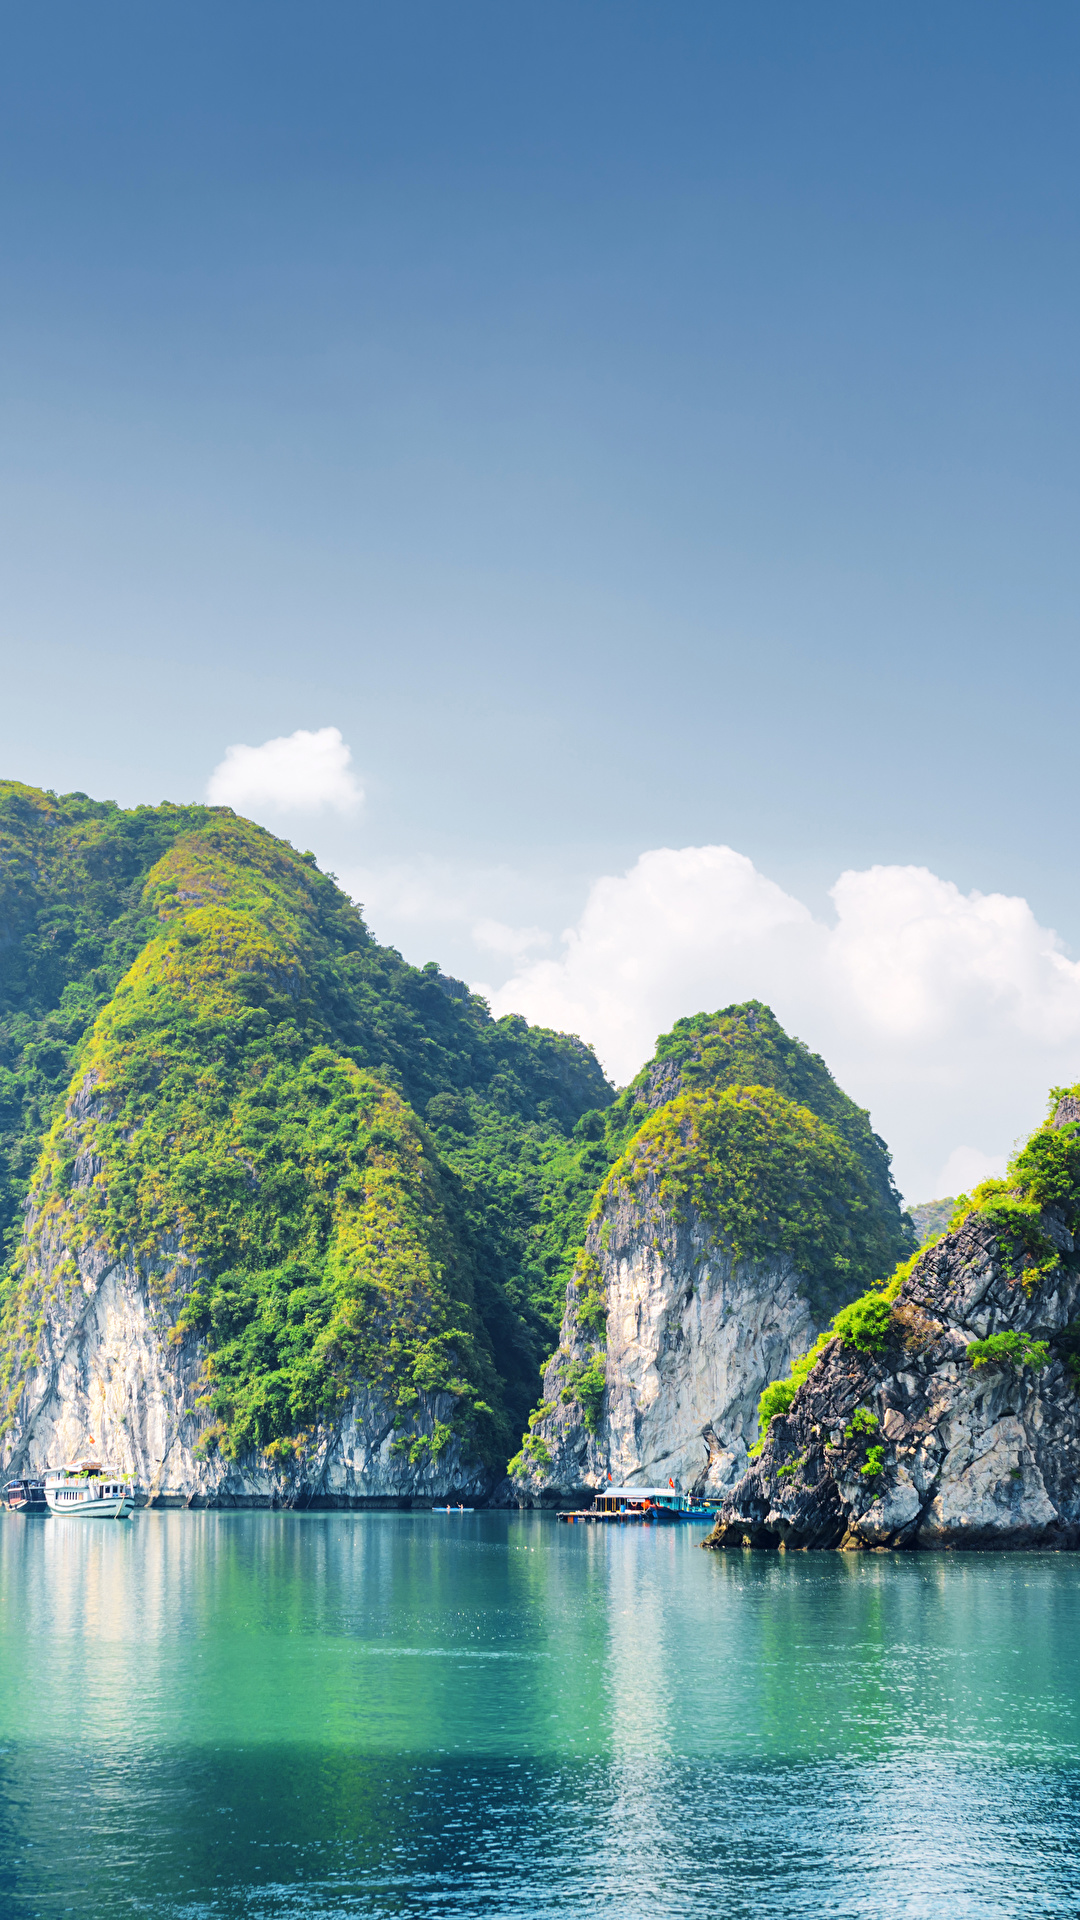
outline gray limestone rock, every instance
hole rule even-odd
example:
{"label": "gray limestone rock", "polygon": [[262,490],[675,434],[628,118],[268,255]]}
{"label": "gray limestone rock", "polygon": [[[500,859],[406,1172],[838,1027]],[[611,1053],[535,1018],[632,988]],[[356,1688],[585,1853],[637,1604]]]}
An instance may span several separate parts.
{"label": "gray limestone rock", "polygon": [[[815,1319],[796,1266],[785,1256],[766,1261],[733,1260],[708,1223],[689,1211],[679,1218],[661,1205],[654,1180],[633,1194],[623,1185],[608,1194],[599,1217],[590,1224],[579,1274],[569,1285],[559,1347],[544,1372],[542,1409],[524,1450],[523,1466],[503,1497],[555,1505],[587,1496],[611,1477],[615,1483],[676,1485],[717,1496],[744,1472],[761,1390],[813,1342],[823,1323]],[[575,1378],[596,1359],[600,1325],[589,1312],[591,1296],[606,1315],[603,1365],[607,1383],[589,1432],[586,1404],[575,1390]]]}
{"label": "gray limestone rock", "polygon": [[[1039,1223],[1060,1256],[1055,1270],[1027,1286],[1015,1277],[988,1219],[975,1214],[924,1254],[897,1296],[885,1345],[879,1354],[861,1353],[833,1339],[786,1412],[772,1420],[763,1450],[728,1495],[708,1546],[781,1545],[800,1547],[1076,1547],[1080,1542],[1080,1394],[1069,1364],[1069,1327],[1080,1311],[1080,1265],[1061,1213],[1048,1207]],[[966,1355],[971,1341],[1010,1329],[1049,1345],[1047,1365],[989,1361],[975,1368]]]}

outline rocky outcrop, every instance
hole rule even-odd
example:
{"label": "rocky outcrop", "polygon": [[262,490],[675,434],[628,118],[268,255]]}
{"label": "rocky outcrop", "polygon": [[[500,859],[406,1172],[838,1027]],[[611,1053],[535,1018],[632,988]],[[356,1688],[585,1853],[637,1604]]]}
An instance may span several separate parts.
{"label": "rocky outcrop", "polygon": [[744,1472],[761,1390],[811,1344],[824,1321],[816,1320],[794,1263],[784,1255],[765,1260],[733,1260],[710,1223],[692,1208],[669,1209],[662,1204],[655,1178],[634,1189],[619,1183],[606,1194],[601,1211],[588,1229],[585,1254],[568,1289],[560,1346],[544,1372],[543,1399],[506,1496],[555,1505],[585,1497],[612,1477],[616,1483],[678,1485],[719,1494]]}
{"label": "rocky outcrop", "polygon": [[[228,1459],[212,1448],[213,1416],[198,1404],[206,1386],[204,1342],[176,1326],[181,1306],[201,1277],[178,1238],[165,1241],[152,1258],[117,1259],[92,1240],[77,1248],[65,1234],[66,1213],[43,1218],[31,1207],[26,1234],[28,1277],[36,1307],[32,1344],[9,1392],[9,1426],[0,1443],[0,1466],[10,1476],[93,1454],[134,1479],[150,1504],[205,1506],[378,1506],[486,1496],[496,1476],[481,1462],[467,1455],[455,1437],[434,1452],[454,1413],[454,1396],[443,1392],[420,1393],[407,1423],[390,1400],[370,1388],[358,1385],[334,1420],[302,1434],[285,1448]],[[73,1186],[88,1185],[98,1171],[90,1154],[75,1161]],[[75,1117],[85,1119],[90,1110],[85,1092],[70,1107]]]}
{"label": "rocky outcrop", "polygon": [[[1038,1218],[1043,1241],[1057,1250],[1057,1262],[1020,1276],[991,1219],[978,1213],[924,1254],[898,1293],[879,1353],[862,1353],[834,1338],[784,1414],[772,1419],[762,1453],[729,1494],[707,1546],[780,1545],[809,1548],[1076,1547],[1080,1542],[1080,1396],[1073,1368],[1073,1323],[1080,1309],[1080,1266],[1063,1209],[1051,1205]],[[971,1345],[998,1334],[1016,1334],[996,1357]],[[1078,1109],[1054,1115],[1057,1126],[1080,1117]]]}

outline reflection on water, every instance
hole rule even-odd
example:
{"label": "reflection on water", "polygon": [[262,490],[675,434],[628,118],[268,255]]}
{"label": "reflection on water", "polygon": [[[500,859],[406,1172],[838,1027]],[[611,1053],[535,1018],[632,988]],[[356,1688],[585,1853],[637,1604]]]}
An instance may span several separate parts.
{"label": "reflection on water", "polygon": [[128,1524],[4,1518],[0,1524],[0,1916],[149,1915],[170,1920],[284,1920],[284,1916],[575,1915],[1067,1915],[1080,1910],[1075,1840],[1080,1782],[1080,1559],[1056,1557],[702,1555],[698,1529],[567,1529],[540,1515],[145,1514]]}

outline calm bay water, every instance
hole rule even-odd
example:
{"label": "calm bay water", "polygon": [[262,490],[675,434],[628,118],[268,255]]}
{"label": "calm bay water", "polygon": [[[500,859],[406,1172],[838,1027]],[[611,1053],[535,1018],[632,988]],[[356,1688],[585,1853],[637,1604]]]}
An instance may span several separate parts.
{"label": "calm bay water", "polygon": [[532,1515],[143,1513],[130,1523],[0,1520],[0,1915],[154,1916],[156,1920],[285,1920],[285,1916],[559,1916],[1070,1915],[1080,1912],[1080,1557],[704,1555],[698,1529],[571,1529]]}

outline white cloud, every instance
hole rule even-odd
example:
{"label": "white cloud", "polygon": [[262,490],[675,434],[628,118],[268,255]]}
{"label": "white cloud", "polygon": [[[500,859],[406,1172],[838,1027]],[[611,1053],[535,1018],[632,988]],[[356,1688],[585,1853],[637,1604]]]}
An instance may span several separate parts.
{"label": "white cloud", "polygon": [[880,867],[842,874],[831,892],[837,919],[829,926],[729,847],[648,851],[626,874],[596,880],[578,923],[564,934],[562,956],[531,961],[491,995],[495,1012],[520,1011],[533,1021],[578,1032],[594,1044],[612,1076],[626,1082],[652,1051],[656,1036],[680,1016],[753,996],[770,1002],[782,1023],[824,1056],[842,1086],[864,1106],[895,1150],[897,1181],[913,1200],[931,1197],[999,1167],[1012,1143],[1041,1118],[1049,1084],[1080,1079],[1080,970],[1021,898],[963,892],[923,868]]}
{"label": "white cloud", "polygon": [[724,846],[646,852],[626,876],[601,878],[593,886],[578,924],[564,935],[564,956],[536,961],[494,994],[498,1011],[522,1011],[544,1024],[580,1033],[597,1047],[606,1066],[620,1081],[629,1079],[651,1051],[657,1030],[682,1014],[697,1011],[720,977],[735,984],[725,998],[764,997],[763,963],[768,955],[768,973],[802,950],[814,927],[810,911],[756,871],[750,860]]}
{"label": "white cloud", "polygon": [[983,1180],[992,1176],[1002,1176],[1006,1167],[1006,1155],[988,1155],[977,1149],[963,1145],[954,1149],[938,1176],[936,1197],[956,1196],[961,1193],[969,1192]]}
{"label": "white cloud", "polygon": [[444,970],[474,982],[479,954],[483,954],[483,970],[494,974],[497,983],[517,970],[533,947],[552,945],[552,929],[573,915],[587,896],[590,876],[568,873],[565,861],[521,869],[495,864],[480,866],[446,856],[429,855],[408,860],[376,859],[359,866],[338,855],[333,864],[346,890],[361,904],[368,924],[378,939],[399,947],[410,960],[422,962],[435,956]]}
{"label": "white cloud", "polygon": [[551,945],[551,935],[543,929],[535,926],[515,927],[493,919],[482,919],[471,928],[474,945],[484,951],[517,959],[536,947]]}
{"label": "white cloud", "polygon": [[351,767],[351,751],[336,727],[326,727],[313,731],[301,729],[289,736],[272,739],[257,747],[240,744],[230,746],[208,780],[207,795],[212,804],[227,805],[246,815],[331,812],[354,813],[364,796]]}

